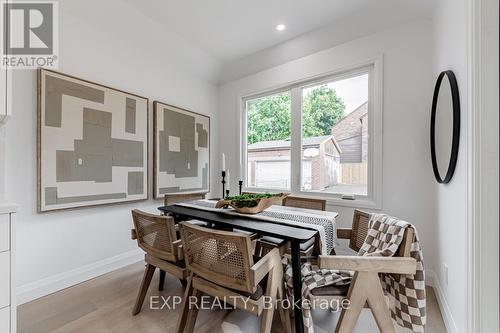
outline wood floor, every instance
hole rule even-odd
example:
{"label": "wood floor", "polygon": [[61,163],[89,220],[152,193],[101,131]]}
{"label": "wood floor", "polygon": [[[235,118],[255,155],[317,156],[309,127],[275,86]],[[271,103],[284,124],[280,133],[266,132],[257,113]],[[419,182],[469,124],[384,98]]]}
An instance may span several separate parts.
{"label": "wood floor", "polygon": [[[134,317],[130,315],[141,279],[144,267],[143,263],[138,263],[28,303],[18,306],[18,333],[73,332],[90,332],[94,333],[107,332],[125,333],[130,332],[170,332],[174,330],[179,310],[160,309],[150,309],[150,296],[181,296],[183,290],[178,280],[168,275],[164,291],[158,291],[158,274],[156,273],[141,313]],[[259,318],[238,310],[219,310],[213,311],[203,310],[199,313],[195,332],[200,333],[218,333],[259,332]],[[436,333],[446,333],[445,327],[432,288],[428,288],[427,308],[428,314],[427,332]],[[313,315],[316,333],[333,332],[338,316],[328,311],[314,311]],[[360,333],[377,332],[376,326],[369,310],[364,310],[355,330]],[[276,312],[273,332],[283,332]],[[397,332],[408,332],[410,331],[397,327]],[[156,307],[163,305],[160,300]]]}

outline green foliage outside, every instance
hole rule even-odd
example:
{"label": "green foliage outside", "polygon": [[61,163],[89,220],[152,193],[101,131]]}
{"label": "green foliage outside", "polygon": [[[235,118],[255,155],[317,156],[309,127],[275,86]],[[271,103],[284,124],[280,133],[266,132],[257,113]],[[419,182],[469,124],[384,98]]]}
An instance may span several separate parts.
{"label": "green foliage outside", "polygon": [[[247,105],[248,123],[248,144],[263,141],[279,140],[290,138],[291,116],[290,109],[291,101],[291,97],[289,92],[286,92],[278,94],[264,97],[249,101]],[[344,115],[345,109],[345,105],[342,99],[338,96],[334,90],[325,85],[322,85],[311,90],[304,96],[302,109],[303,117],[302,121],[303,133],[303,137],[307,137],[327,135],[331,134],[331,129]]]}

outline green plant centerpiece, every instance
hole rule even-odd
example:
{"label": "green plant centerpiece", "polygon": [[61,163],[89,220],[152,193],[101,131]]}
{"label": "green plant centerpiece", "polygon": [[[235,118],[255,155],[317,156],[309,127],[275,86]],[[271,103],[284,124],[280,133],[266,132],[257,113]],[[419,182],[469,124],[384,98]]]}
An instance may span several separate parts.
{"label": "green plant centerpiece", "polygon": [[261,212],[266,209],[273,205],[279,205],[282,201],[288,194],[282,193],[271,194],[271,193],[249,193],[236,196],[230,196],[217,202],[216,208],[225,208],[229,206],[235,209],[237,212],[245,214],[255,214]]}

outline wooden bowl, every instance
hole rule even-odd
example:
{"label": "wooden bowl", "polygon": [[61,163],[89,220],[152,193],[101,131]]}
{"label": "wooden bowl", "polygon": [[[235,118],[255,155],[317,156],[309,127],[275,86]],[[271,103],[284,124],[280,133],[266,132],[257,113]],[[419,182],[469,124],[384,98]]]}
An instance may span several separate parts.
{"label": "wooden bowl", "polygon": [[215,208],[224,208],[229,206],[233,208],[237,212],[243,214],[256,214],[261,212],[273,205],[281,205],[282,201],[287,195],[285,193],[280,195],[269,198],[265,198],[247,199],[243,201],[256,201],[257,205],[253,207],[238,207],[231,202],[233,201],[223,199],[218,201]]}

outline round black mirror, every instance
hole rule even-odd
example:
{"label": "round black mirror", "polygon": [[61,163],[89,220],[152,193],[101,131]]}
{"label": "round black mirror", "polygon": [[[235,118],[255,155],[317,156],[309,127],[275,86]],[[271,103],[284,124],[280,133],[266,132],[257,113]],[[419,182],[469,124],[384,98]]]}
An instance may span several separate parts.
{"label": "round black mirror", "polygon": [[432,163],[434,174],[438,183],[449,183],[453,176],[455,170],[458,154],[460,130],[460,104],[458,86],[455,75],[452,71],[442,71],[438,77],[434,92],[432,106],[430,135]]}

